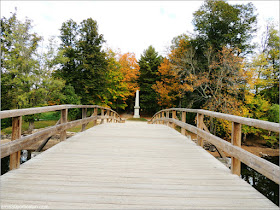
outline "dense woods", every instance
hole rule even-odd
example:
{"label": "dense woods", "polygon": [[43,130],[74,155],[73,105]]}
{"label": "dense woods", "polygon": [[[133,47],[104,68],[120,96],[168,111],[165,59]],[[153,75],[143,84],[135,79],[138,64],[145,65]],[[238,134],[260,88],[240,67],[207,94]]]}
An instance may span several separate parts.
{"label": "dense woods", "polygon": [[[247,117],[275,122],[279,122],[279,32],[275,23],[268,23],[260,45],[256,45],[251,41],[257,31],[257,16],[253,3],[233,5],[223,0],[206,0],[193,15],[194,34],[179,34],[174,38],[166,56],[160,56],[153,46],[147,46],[138,62],[133,52],[120,53],[108,48],[104,49],[105,35],[98,33],[98,24],[91,17],[78,23],[73,20],[66,20],[60,28],[59,45],[51,38],[44,52],[39,52],[39,46],[43,38],[32,31],[32,21],[27,19],[23,22],[18,19],[15,11],[9,18],[1,17],[1,62],[1,110],[25,108],[39,106],[62,104],[95,104],[110,107],[118,111],[133,112],[135,90],[140,89],[140,112],[147,115],[151,115],[163,108],[176,107],[199,108]],[[250,135],[258,135],[267,140],[268,145],[273,146],[279,145],[279,137],[275,134],[243,125],[243,142]],[[211,131],[228,139],[232,125],[225,121],[214,121],[210,118],[207,123]],[[29,116],[24,119],[32,124],[38,116]],[[2,127],[8,126],[10,121],[2,121]],[[81,113],[73,113],[73,118]]]}

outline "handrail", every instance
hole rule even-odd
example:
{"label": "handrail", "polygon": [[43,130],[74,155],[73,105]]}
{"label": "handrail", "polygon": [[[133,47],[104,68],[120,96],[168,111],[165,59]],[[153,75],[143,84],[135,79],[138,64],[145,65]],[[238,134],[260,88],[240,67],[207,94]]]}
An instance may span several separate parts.
{"label": "handrail", "polygon": [[[236,174],[240,176],[241,165],[240,163],[242,162],[254,169],[265,176],[278,184],[280,183],[280,167],[247,151],[241,148],[241,124],[252,125],[257,125],[264,129],[273,131],[279,128],[279,124],[269,122],[230,115],[221,113],[211,112],[206,110],[194,109],[189,109],[173,108],[159,111],[152,117],[149,123],[171,123],[172,127],[175,128],[175,125],[181,127],[181,130],[187,130],[193,133],[197,134],[198,138],[197,144],[203,147],[203,139],[213,144],[213,145],[229,154],[232,158],[232,163],[231,167],[232,173]],[[228,120],[232,121],[233,126],[232,137],[232,144],[204,130],[206,126],[203,121],[203,114],[210,116]],[[178,110],[179,111],[183,113],[190,112],[197,113],[197,127],[196,127],[185,122],[179,121],[176,116]],[[172,111],[172,118],[169,118],[169,114],[165,115],[171,111]],[[267,124],[268,125],[272,126],[266,129]],[[263,126],[260,124],[262,123],[266,124]],[[279,132],[279,129],[276,131]]]}
{"label": "handrail", "polygon": [[177,108],[170,108],[172,109],[167,109],[161,110],[155,114],[154,115],[152,118],[162,112],[173,111],[178,111],[185,112],[196,113],[205,115],[222,119],[238,123],[246,125],[255,127],[260,128],[271,131],[278,132],[280,131],[280,124],[278,123],[271,122],[255,119],[238,116],[227,114],[216,112],[200,109],[195,109]]}
{"label": "handrail", "polygon": [[24,109],[20,109],[8,110],[0,111],[0,119],[15,117],[19,116],[35,114],[53,111],[57,111],[65,109],[76,108],[98,108],[106,110],[109,110],[114,113],[119,114],[113,110],[109,108],[96,105],[73,105],[69,104],[71,105],[58,105],[41,107],[29,108]]}
{"label": "handrail", "polygon": [[[38,141],[46,139],[46,140],[57,133],[60,133],[60,138],[62,141],[66,139],[66,130],[70,128],[82,125],[82,131],[86,130],[85,129],[87,124],[93,120],[95,125],[97,123],[97,119],[101,119],[102,124],[106,118],[108,122],[113,122],[122,123],[123,121],[118,113],[113,110],[109,108],[96,105],[57,105],[55,106],[51,106],[21,109],[0,111],[0,119],[8,118],[12,118],[12,141],[1,145],[1,158],[5,157],[10,155],[10,170],[14,169],[19,167],[20,163],[20,151],[25,148],[37,142]],[[27,136],[21,137],[22,116],[27,115],[49,112],[50,111],[61,111],[60,125],[58,123],[54,126],[49,127],[43,130]],[[69,122],[67,122],[67,110],[73,108],[82,108],[82,119],[77,120]],[[87,108],[94,108],[94,113],[89,117],[86,116]],[[98,109],[102,110],[101,111],[101,115],[98,115]],[[106,109],[106,114],[104,112]]]}

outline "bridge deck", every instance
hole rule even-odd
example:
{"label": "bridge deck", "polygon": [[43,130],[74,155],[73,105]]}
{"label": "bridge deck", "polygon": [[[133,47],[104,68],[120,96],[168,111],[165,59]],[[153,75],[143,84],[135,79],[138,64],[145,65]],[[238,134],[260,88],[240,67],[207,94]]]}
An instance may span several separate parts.
{"label": "bridge deck", "polygon": [[232,174],[226,167],[207,152],[194,144],[191,140],[172,129],[162,125],[149,125],[145,123],[129,123],[121,124],[103,124],[78,134],[55,146],[22,165],[19,169],[11,171],[1,177],[1,208],[21,208],[81,209],[86,208],[91,209],[95,208],[102,209],[191,209],[279,209],[274,204],[237,176]]}

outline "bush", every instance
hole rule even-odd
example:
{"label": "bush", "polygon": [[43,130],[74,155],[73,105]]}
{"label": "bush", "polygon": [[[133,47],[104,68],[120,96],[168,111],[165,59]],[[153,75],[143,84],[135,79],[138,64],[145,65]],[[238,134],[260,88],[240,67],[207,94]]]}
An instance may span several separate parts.
{"label": "bush", "polygon": [[269,121],[279,123],[279,105],[277,104],[273,104],[268,111],[268,119]]}

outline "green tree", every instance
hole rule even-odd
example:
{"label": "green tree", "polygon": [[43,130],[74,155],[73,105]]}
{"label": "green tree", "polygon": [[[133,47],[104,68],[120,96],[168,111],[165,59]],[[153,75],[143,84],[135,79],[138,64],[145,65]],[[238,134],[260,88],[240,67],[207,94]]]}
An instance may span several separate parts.
{"label": "green tree", "polygon": [[156,102],[157,100],[157,94],[153,88],[152,90],[152,86],[157,83],[155,82],[160,80],[160,78],[158,72],[158,68],[163,60],[161,56],[158,55],[158,54],[152,46],[149,46],[144,52],[139,61],[140,71],[140,75],[138,81],[138,83],[140,87],[140,106],[142,111],[143,109],[143,113],[147,113],[151,114],[156,112],[159,108],[159,107]]}
{"label": "green tree", "polygon": [[280,69],[279,63],[280,65],[279,50],[279,44],[280,42],[279,31],[277,30],[275,25],[271,23],[267,25],[267,29],[264,35],[263,36],[262,53],[261,55],[265,65],[263,65],[260,71],[260,76],[263,81],[263,85],[259,88],[263,88],[261,89],[260,93],[265,99],[269,101],[273,104],[279,104],[279,80],[280,74],[279,67]]}
{"label": "green tree", "polygon": [[104,99],[103,104],[109,106],[114,109],[123,109],[127,106],[126,102],[125,102],[130,93],[127,85],[124,81],[123,83],[124,75],[122,71],[121,73],[121,64],[117,61],[116,57],[116,53],[115,53],[110,49],[108,49],[106,53],[106,59],[108,63],[106,74],[105,96],[103,97]]}
{"label": "green tree", "polygon": [[55,73],[56,77],[61,77],[65,80],[67,85],[73,86],[77,95],[81,97],[81,103],[86,104],[102,104],[104,93],[104,89],[106,82],[106,72],[107,68],[106,53],[101,49],[104,42],[103,35],[98,33],[97,22],[91,18],[87,19],[82,21],[79,26],[74,20],[69,20],[63,23],[60,30],[61,34],[60,38],[62,42],[60,49],[67,60],[67,62],[62,65],[60,70]]}
{"label": "green tree", "polygon": [[31,91],[37,88],[35,81],[38,81],[38,77],[40,73],[39,66],[37,50],[39,42],[42,39],[35,33],[31,33],[32,28],[31,21],[32,20],[26,19],[24,23],[18,20],[15,13],[8,19],[4,17],[1,20],[1,51],[2,49],[1,58],[2,63],[1,68],[1,87],[2,93],[1,95],[2,109],[6,109],[25,108],[37,102],[33,97],[30,97]]}
{"label": "green tree", "polygon": [[[59,58],[54,51],[53,42],[51,41],[46,53],[39,55],[38,48],[39,42],[43,39],[35,33],[31,33],[32,27],[32,21],[28,19],[23,22],[19,21],[14,12],[11,17],[7,19],[4,16],[1,20],[2,32],[1,40],[2,38],[1,47],[3,51],[1,55],[2,64],[1,73],[2,74],[1,83],[2,94],[1,95],[2,109],[16,109],[33,107],[47,105],[49,101],[53,100],[53,98],[59,98],[62,96],[61,91],[64,86],[65,81],[52,78],[52,72],[56,64],[62,60],[56,61],[55,59]],[[34,129],[34,120],[39,116],[32,115],[24,116],[24,120],[29,122],[30,130]]]}
{"label": "green tree", "polygon": [[253,48],[250,42],[253,36],[256,31],[256,25],[257,21],[254,7],[252,3],[249,3],[245,5],[241,4],[231,5],[223,0],[206,0],[199,10],[194,13],[194,17],[193,22],[195,29],[198,34],[199,38],[203,40],[208,45],[212,46],[216,50],[221,50],[222,47],[225,46],[232,48],[239,48],[243,54],[245,53]]}

